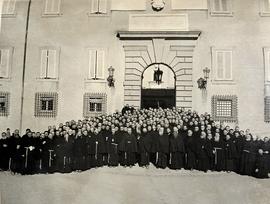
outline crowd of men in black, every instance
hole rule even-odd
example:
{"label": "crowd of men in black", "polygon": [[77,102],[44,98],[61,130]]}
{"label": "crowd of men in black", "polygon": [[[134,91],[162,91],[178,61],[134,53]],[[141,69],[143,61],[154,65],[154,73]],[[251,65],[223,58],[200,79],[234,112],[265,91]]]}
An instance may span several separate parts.
{"label": "crowd of men in black", "polygon": [[147,109],[137,110],[126,105],[121,112],[117,112],[111,115],[105,115],[76,121],[70,121],[58,126],[50,126],[46,132],[33,132],[28,128],[22,138],[16,129],[12,135],[9,129],[3,133],[0,142],[0,170],[5,171],[10,171],[14,173],[25,174],[50,173],[58,172],[67,173],[74,171],[82,171],[106,165],[112,167],[120,165],[127,167],[133,166],[137,163],[142,167],[148,167],[151,162],[158,168],[182,169],[208,171],[230,171],[259,178],[269,178],[270,168],[270,142],[268,137],[261,139],[251,134],[249,130],[241,131],[238,126],[234,129],[214,122],[209,114],[199,115],[195,112],[178,109]]}

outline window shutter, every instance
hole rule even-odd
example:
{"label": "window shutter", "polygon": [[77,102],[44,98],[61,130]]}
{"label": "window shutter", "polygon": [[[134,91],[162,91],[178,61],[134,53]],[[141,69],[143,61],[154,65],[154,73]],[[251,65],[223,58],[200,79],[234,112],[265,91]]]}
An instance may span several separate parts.
{"label": "window shutter", "polygon": [[270,10],[270,0],[262,0],[263,2],[263,8],[264,12],[269,12]]}
{"label": "window shutter", "polygon": [[104,78],[104,74],[105,62],[104,64],[105,58],[105,51],[103,50],[98,50],[97,54],[98,52],[97,61],[98,59],[97,64],[97,72],[96,74],[97,78],[103,79]]}
{"label": "window shutter", "polygon": [[224,77],[223,72],[224,74],[224,62],[223,53],[221,52],[217,52],[216,55],[216,78],[219,79],[223,79]]}
{"label": "window shutter", "polygon": [[214,7],[213,5],[214,11],[221,11],[221,7],[220,0],[213,0]]}
{"label": "window shutter", "polygon": [[228,79],[232,79],[232,53],[229,51],[225,52],[224,53],[224,60],[225,58],[224,63],[225,79],[230,80]]}
{"label": "window shutter", "polygon": [[91,13],[97,13],[99,10],[99,0],[91,0]]}
{"label": "window shutter", "polygon": [[4,0],[3,5],[2,13],[5,14],[14,14],[15,10],[15,8],[16,0]]}
{"label": "window shutter", "polygon": [[9,68],[10,50],[8,49],[1,49],[0,52],[1,50],[0,57],[1,57],[0,62],[0,78],[8,78],[9,76]]}
{"label": "window shutter", "polygon": [[266,81],[268,81],[269,83],[270,79],[270,50],[267,50],[265,54],[266,57],[265,62],[265,75]]}
{"label": "window shutter", "polygon": [[107,0],[99,0],[99,12],[105,14],[107,13]]}
{"label": "window shutter", "polygon": [[45,14],[59,14],[60,12],[61,0],[46,0],[45,5]]}
{"label": "window shutter", "polygon": [[89,50],[89,55],[88,53],[89,61],[88,79],[92,79],[95,78],[96,61],[96,51],[94,50]]}
{"label": "window shutter", "polygon": [[48,61],[48,71],[47,75],[49,78],[56,79],[57,77],[57,51],[55,50],[49,50]]}
{"label": "window shutter", "polygon": [[48,50],[41,50],[41,65],[40,74],[40,78],[46,78],[47,76],[47,71],[48,67],[46,66],[48,66],[47,62],[48,64],[47,54]]}

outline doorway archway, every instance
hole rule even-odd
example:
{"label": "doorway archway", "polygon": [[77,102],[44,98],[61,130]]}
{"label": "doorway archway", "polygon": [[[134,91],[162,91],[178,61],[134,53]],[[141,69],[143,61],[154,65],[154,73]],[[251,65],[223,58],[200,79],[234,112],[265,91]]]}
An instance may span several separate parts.
{"label": "doorway archway", "polygon": [[[176,106],[176,75],[172,68],[168,65],[164,63],[152,63],[143,70],[141,77],[141,108],[160,108],[158,107],[167,108],[171,108]],[[154,74],[156,70],[160,70],[162,73],[162,79],[160,83],[156,82]]]}

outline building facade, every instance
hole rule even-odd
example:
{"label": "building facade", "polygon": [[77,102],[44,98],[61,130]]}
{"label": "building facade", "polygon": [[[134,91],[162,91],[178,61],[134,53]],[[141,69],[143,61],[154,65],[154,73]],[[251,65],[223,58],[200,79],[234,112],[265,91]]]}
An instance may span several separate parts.
{"label": "building facade", "polygon": [[[48,126],[71,120],[76,120],[101,114],[109,114],[121,109],[125,103],[140,108],[152,106],[170,107],[175,106],[180,108],[196,110],[200,113],[210,112],[215,120],[250,129],[262,137],[270,132],[270,47],[270,4],[268,0],[120,0],[30,0],[5,0],[2,4],[0,43],[0,130],[20,128],[30,128],[36,131],[42,131]],[[198,79],[204,77],[203,71],[207,67],[210,71],[205,90],[198,88]],[[114,87],[108,85],[109,67],[114,67]],[[158,84],[154,75],[158,69],[162,72],[162,81]]]}

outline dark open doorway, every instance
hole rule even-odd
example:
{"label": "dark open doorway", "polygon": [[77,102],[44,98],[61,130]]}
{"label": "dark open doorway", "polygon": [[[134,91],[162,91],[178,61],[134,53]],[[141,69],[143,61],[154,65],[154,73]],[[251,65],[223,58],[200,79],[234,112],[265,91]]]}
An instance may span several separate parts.
{"label": "dark open doorway", "polygon": [[[141,108],[160,108],[158,107],[167,108],[171,108],[176,106],[176,83],[175,81],[176,77],[174,72],[171,67],[166,64],[162,63],[153,63],[146,68],[142,74],[142,78],[141,99]],[[147,87],[145,84],[149,78],[149,73],[154,75],[153,66],[157,66],[162,68],[164,72],[170,72],[170,76],[169,74],[163,81],[164,83],[159,85],[150,79],[150,83],[154,84],[154,88],[150,87]],[[148,72],[148,76],[144,76],[144,75],[147,71]],[[166,79],[169,85],[167,87],[166,84]]]}

